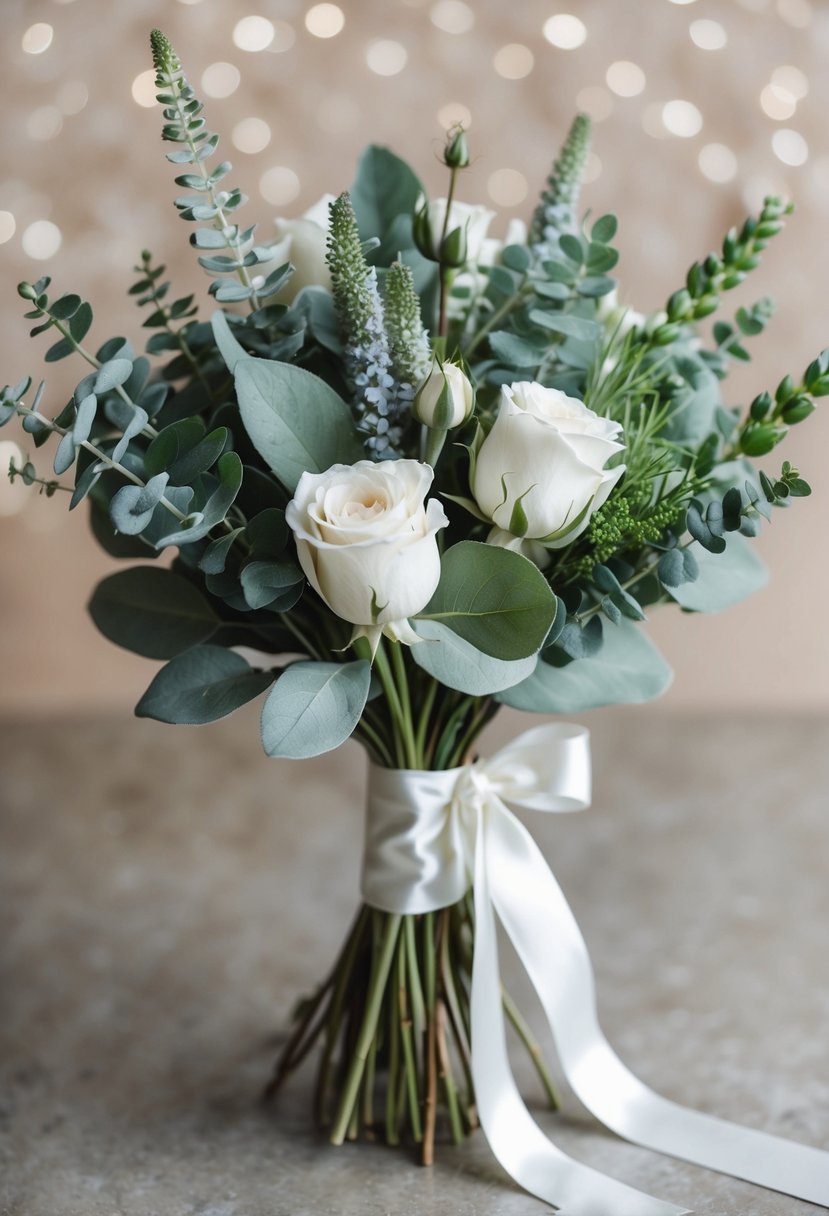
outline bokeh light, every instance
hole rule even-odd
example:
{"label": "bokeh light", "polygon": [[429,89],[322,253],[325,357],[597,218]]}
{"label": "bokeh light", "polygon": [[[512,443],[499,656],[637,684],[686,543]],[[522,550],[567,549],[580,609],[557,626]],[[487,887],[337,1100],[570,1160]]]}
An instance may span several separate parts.
{"label": "bokeh light", "polygon": [[459,35],[469,32],[475,24],[475,15],[471,7],[462,0],[437,0],[430,10],[430,20],[438,28],[447,33]]}
{"label": "bokeh light", "polygon": [[618,96],[626,98],[636,96],[642,93],[646,86],[646,76],[639,64],[626,60],[612,62],[606,72],[606,82],[611,91]]}
{"label": "bokeh light", "polygon": [[299,177],[294,170],[286,166],[273,166],[262,175],[259,182],[259,190],[265,200],[276,206],[284,205],[293,201],[299,195],[301,186]]}
{"label": "bokeh light", "polygon": [[58,90],[56,97],[56,101],[59,108],[65,116],[73,116],[79,114],[87,105],[89,98],[89,93],[86,83],[80,80],[70,80],[63,83]]}
{"label": "bokeh light", "polygon": [[717,21],[710,19],[699,19],[692,22],[689,28],[689,33],[692,40],[698,48],[709,51],[714,51],[722,49],[727,45],[728,38],[724,27]]}
{"label": "bokeh light", "polygon": [[21,40],[21,45],[24,52],[35,55],[45,52],[52,44],[54,36],[54,30],[50,24],[43,22],[37,22],[26,29]]}
{"label": "bokeh light", "polygon": [[772,137],[772,149],[780,161],[789,166],[795,167],[803,164],[807,161],[809,154],[807,141],[799,132],[789,128],[782,128],[775,131]]}
{"label": "bokeh light", "polygon": [[394,40],[380,39],[369,44],[366,53],[366,61],[370,70],[379,76],[392,76],[401,72],[405,67],[408,57],[407,49],[399,42]]}
{"label": "bokeh light", "polygon": [[147,69],[136,76],[132,82],[131,91],[133,99],[139,106],[150,108],[158,104],[156,100],[156,87],[155,83],[156,75],[154,69]]}
{"label": "bokeh light", "polygon": [[797,105],[796,100],[789,91],[771,82],[762,89],[760,96],[760,105],[766,115],[771,118],[778,121],[785,121],[794,115]]}
{"label": "bokeh light", "polygon": [[487,182],[487,189],[490,197],[497,205],[505,207],[513,207],[523,202],[527,196],[529,187],[526,177],[517,170],[510,168],[501,168],[489,175]]}
{"label": "bokeh light", "polygon": [[29,138],[38,141],[46,141],[54,138],[61,133],[63,125],[63,116],[59,108],[55,106],[48,105],[39,107],[30,114],[26,123],[26,131]]}
{"label": "bokeh light", "polygon": [[241,79],[241,74],[239,70],[234,64],[224,61],[218,61],[209,65],[203,72],[201,78],[201,86],[204,93],[208,96],[220,99],[231,95],[238,89]]}
{"label": "bokeh light", "polygon": [[62,241],[62,234],[57,225],[46,219],[32,221],[24,230],[21,239],[23,250],[30,257],[36,260],[48,260],[58,252]]}
{"label": "bokeh light", "polygon": [[493,65],[497,74],[506,79],[515,80],[524,78],[531,72],[534,65],[534,54],[525,44],[515,43],[509,43],[499,48],[493,58]]}
{"label": "bokeh light", "polygon": [[268,48],[273,40],[275,34],[273,23],[266,17],[252,14],[244,17],[237,22],[234,28],[232,37],[235,45],[241,50],[252,53],[262,51]]}
{"label": "bokeh light", "polygon": [[13,213],[7,210],[0,210],[0,244],[6,243],[14,236],[16,229],[16,222]]}
{"label": "bokeh light", "polygon": [[472,122],[472,114],[469,108],[462,102],[450,101],[441,106],[437,113],[437,120],[440,126],[445,130],[458,125],[469,128]]}
{"label": "bokeh light", "polygon": [[341,32],[345,24],[345,16],[343,11],[338,5],[331,3],[321,3],[315,5],[308,10],[305,16],[305,27],[313,36],[323,39],[333,38]]}
{"label": "bokeh light", "polygon": [[682,99],[675,99],[665,103],[662,109],[662,121],[667,131],[671,134],[681,138],[690,138],[699,133],[703,125],[703,120],[701,112],[692,102]]}
{"label": "bokeh light", "polygon": [[255,154],[264,150],[271,141],[271,128],[265,120],[259,117],[251,116],[241,120],[233,128],[231,138],[234,146],[240,151],[249,154]]}
{"label": "bokeh light", "polygon": [[587,29],[583,21],[575,15],[567,13],[558,13],[548,18],[543,27],[543,33],[548,42],[559,49],[570,50],[580,47],[587,40]]}
{"label": "bokeh light", "polygon": [[699,152],[698,161],[699,167],[704,176],[714,183],[725,183],[731,181],[736,177],[738,169],[738,162],[735,153],[726,145],[719,143],[710,143],[703,146]]}

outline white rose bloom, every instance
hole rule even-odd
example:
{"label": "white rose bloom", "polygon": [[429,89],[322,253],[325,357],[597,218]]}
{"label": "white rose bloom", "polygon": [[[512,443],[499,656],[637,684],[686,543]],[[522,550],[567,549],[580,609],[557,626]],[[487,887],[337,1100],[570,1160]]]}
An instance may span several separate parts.
{"label": "white rose bloom", "polygon": [[527,224],[519,218],[513,217],[509,222],[504,240],[488,237],[482,243],[480,254],[478,260],[478,266],[493,266],[500,263],[502,250],[507,246],[514,245],[525,245],[527,241]]}
{"label": "white rose bloom", "polygon": [[289,304],[304,287],[318,285],[330,290],[331,278],[325,255],[328,230],[328,205],[334,201],[334,195],[326,194],[301,217],[293,219],[278,217],[274,220],[276,239],[271,246],[274,256],[272,268],[291,261],[295,271],[286,285],[272,300],[276,303]]}
{"label": "white rose bloom", "polygon": [[423,502],[433,479],[433,469],[411,458],[377,463],[367,460],[348,465],[337,464],[322,473],[304,473],[286,510],[286,521],[294,534],[299,560],[309,582],[335,614],[355,626],[351,640],[367,636],[374,652],[382,635],[410,644],[419,640],[407,620],[428,604],[440,579],[440,558],[436,533],[449,522],[438,499]]}
{"label": "white rose bloom", "polygon": [[[479,261],[489,226],[496,213],[483,206],[454,201],[450,207],[449,220],[446,229],[447,235],[457,228],[462,228],[466,231],[467,264],[474,264]],[[428,209],[429,222],[435,253],[439,249],[446,216],[447,198],[432,200]]]}
{"label": "white rose bloom", "polygon": [[520,550],[537,561],[540,544],[547,548],[561,548],[583,533],[594,511],[603,504],[624,472],[624,464],[606,470],[606,462],[623,448],[620,424],[597,415],[579,400],[534,382],[520,382],[502,387],[498,417],[477,451],[471,488],[479,509],[495,525],[487,541]]}

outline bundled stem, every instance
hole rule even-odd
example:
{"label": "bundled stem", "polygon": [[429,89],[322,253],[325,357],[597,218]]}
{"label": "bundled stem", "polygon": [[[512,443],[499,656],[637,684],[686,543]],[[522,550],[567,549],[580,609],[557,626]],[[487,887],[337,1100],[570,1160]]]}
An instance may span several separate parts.
{"label": "bundled stem", "polygon": [[[272,1099],[318,1043],[323,1045],[317,1068],[315,1112],[317,1121],[335,1145],[361,1137],[372,1141],[380,1136],[389,1144],[415,1143],[423,1165],[432,1163],[441,1127],[456,1144],[478,1126],[469,1047],[472,944],[474,933],[472,900],[467,898],[450,908],[420,916],[402,916],[362,907],[328,979],[296,1012],[296,1025],[275,1066],[265,1097]],[[556,1094],[541,1050],[509,994],[503,992],[504,1010],[537,1070],[551,1107],[557,1108]]]}

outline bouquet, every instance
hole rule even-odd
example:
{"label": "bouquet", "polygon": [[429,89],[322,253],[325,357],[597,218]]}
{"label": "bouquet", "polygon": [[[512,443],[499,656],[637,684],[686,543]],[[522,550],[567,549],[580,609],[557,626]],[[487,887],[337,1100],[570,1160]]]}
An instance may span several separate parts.
{"label": "bouquet", "polygon": [[526,229],[513,227],[506,242],[489,237],[492,212],[460,200],[470,153],[462,127],[446,133],[447,197],[429,201],[413,169],[384,147],[367,149],[351,189],[278,226],[276,240],[262,243],[236,217],[246,200],[214,157],[218,142],[168,40],[157,30],[150,39],[178,199],[215,306],[207,318],[192,295],[177,298],[149,250],[143,252],[131,290],[151,332],[142,354],[123,336],[88,347],[93,308],[77,294],[51,295],[49,278],[19,285],[35,334],[52,334],[47,363],[74,355],[87,365],[70,401],[54,415],[27,378],[1,392],[0,425],[17,416],[36,450],[56,439],[53,477],[28,460],[9,471],[49,495],[68,492],[70,511],[86,500],[94,536],[109,554],[132,563],[98,584],[89,611],[107,639],[163,663],[135,712],[166,723],[209,723],[262,695],[261,738],[268,756],[306,759],[357,738],[371,761],[362,905],[331,972],[301,1005],[268,1089],[271,1095],[312,1051],[318,1051],[315,1115],[335,1144],[360,1137],[413,1142],[428,1164],[441,1128],[458,1142],[481,1122],[498,1157],[526,1188],[571,1212],[678,1212],[579,1166],[546,1141],[519,1099],[504,1052],[504,1016],[514,1025],[554,1107],[557,1100],[541,1050],[497,972],[496,910],[540,993],[570,1082],[603,1121],[630,1139],[818,1201],[829,1201],[829,1157],[673,1107],[643,1088],[612,1053],[594,1019],[589,959],[564,897],[511,806],[569,812],[590,802],[586,731],[556,722],[528,732],[489,762],[477,758],[477,738],[503,704],[548,715],[654,698],[668,686],[671,671],[642,628],[649,608],[666,602],[689,612],[723,608],[762,584],[765,574],[749,543],[773,513],[811,491],[793,465],[756,468],[829,391],[829,350],[742,409],[724,404],[720,385],[772,316],[768,299],[703,326],[755,266],[791,208],[774,196],[692,268],[661,310],[644,316],[620,305],[614,278],[616,218],[582,219],[578,196],[590,138],[589,119],[576,116]]}

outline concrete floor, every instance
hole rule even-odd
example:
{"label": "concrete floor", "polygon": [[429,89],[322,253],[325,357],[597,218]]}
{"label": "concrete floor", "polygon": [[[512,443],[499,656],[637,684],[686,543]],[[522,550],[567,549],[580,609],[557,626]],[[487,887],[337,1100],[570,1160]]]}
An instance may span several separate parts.
{"label": "concrete floor", "polygon": [[[419,1168],[407,1151],[361,1145],[334,1150],[316,1137],[307,1114],[310,1073],[297,1076],[275,1109],[261,1107],[258,1097],[289,1009],[326,969],[355,906],[359,858],[364,763],[356,746],[306,765],[269,761],[259,753],[254,709],[198,731],[124,719],[0,723],[0,871],[4,927],[0,979],[0,1212],[5,1216],[526,1216],[550,1210],[512,1187],[480,1137],[461,1150],[443,1146],[433,1170]],[[570,898],[594,955],[605,1029],[627,1064],[658,1091],[695,1107],[819,1146],[829,1144],[829,724],[825,719],[682,717],[649,709],[586,715],[595,737],[596,786],[593,810],[577,817],[536,816],[530,823]],[[818,1209],[625,1144],[600,1128],[566,1092],[562,1115],[544,1114],[536,1081],[517,1054],[516,1073],[539,1119],[564,1150],[622,1180],[711,1216],[803,1216]],[[494,728],[494,743],[530,724],[530,719],[508,714]]]}

